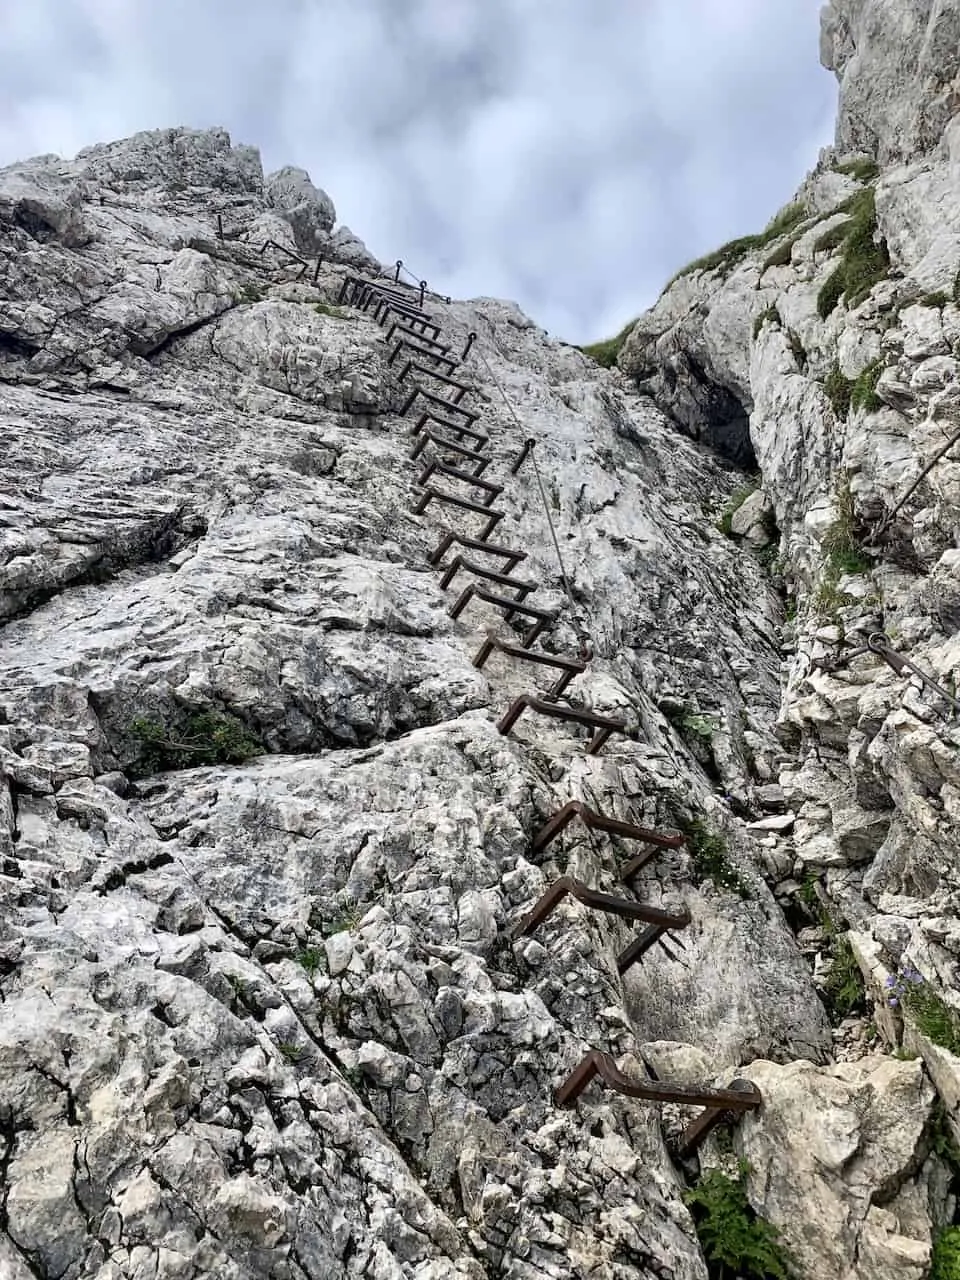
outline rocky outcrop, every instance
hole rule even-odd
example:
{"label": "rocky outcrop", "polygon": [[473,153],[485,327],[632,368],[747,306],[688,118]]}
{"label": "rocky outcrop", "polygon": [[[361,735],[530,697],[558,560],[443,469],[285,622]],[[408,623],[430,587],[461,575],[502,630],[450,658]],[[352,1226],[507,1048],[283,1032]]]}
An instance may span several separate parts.
{"label": "rocky outcrop", "polygon": [[[935,688],[911,685],[904,657],[943,685],[957,666],[956,470],[947,453],[921,474],[953,430],[960,252],[953,128],[941,129],[946,5],[893,19],[885,5],[834,3],[824,22],[830,57],[842,75],[840,141],[768,230],[677,279],[629,337],[614,375],[547,335],[510,303],[428,302],[481,418],[500,542],[525,552],[516,576],[557,619],[540,641],[550,655],[592,654],[569,694],[580,707],[623,723],[600,755],[570,723],[529,714],[506,736],[497,720],[540,677],[501,652],[473,663],[490,626],[515,644],[518,624],[475,597],[455,619],[449,605],[476,570],[462,564],[445,590],[429,561],[443,527],[476,528],[438,504],[412,512],[411,418],[402,414],[413,376],[382,326],[340,294],[351,270],[380,268],[302,169],[263,176],[258,155],[217,131],[170,130],[0,170],[0,408],[8,450],[0,554],[0,1266],[16,1280],[254,1278],[705,1280],[709,1272],[682,1192],[696,1165],[675,1156],[689,1108],[638,1103],[593,1083],[572,1109],[558,1109],[552,1092],[591,1048],[610,1054],[628,1074],[703,1088],[746,1076],[764,1098],[724,1144],[749,1162],[746,1191],[813,1280],[924,1276],[933,1239],[953,1211],[943,1135],[958,1125],[958,1060],[921,1010],[949,1019],[956,992],[957,730]],[[561,875],[620,896],[631,841],[574,823],[546,845],[533,837],[571,799],[619,820],[687,834],[645,864],[628,892],[690,923],[621,974],[618,962],[638,927],[569,898],[528,936],[514,927]],[[871,68],[906,31],[923,74],[900,87]],[[843,1011],[850,966],[864,975],[877,1032]],[[895,624],[895,662],[841,647]],[[739,497],[729,460],[762,469],[760,489]],[[875,127],[890,150],[848,158]],[[724,1157],[715,1135],[703,1167]]]}

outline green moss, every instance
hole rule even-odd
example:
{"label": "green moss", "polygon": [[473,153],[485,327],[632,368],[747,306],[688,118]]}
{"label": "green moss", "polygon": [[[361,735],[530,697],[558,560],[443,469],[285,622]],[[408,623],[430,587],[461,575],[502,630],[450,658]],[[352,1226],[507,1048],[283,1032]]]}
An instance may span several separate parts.
{"label": "green moss", "polygon": [[767,323],[780,324],[780,316],[777,308],[774,304],[768,307],[755,318],[753,326],[753,339],[756,340],[761,330]]}
{"label": "green moss", "polygon": [[866,1012],[866,994],[862,974],[848,939],[844,937],[834,941],[831,967],[824,983],[824,998],[832,1018],[837,1023],[851,1014]]}
{"label": "green moss", "polygon": [[182,729],[145,717],[135,718],[130,727],[130,732],[141,743],[139,758],[131,771],[135,777],[156,772],[223,763],[239,763],[264,752],[263,744],[233,714],[204,711],[191,715]]}
{"label": "green moss", "polygon": [[836,417],[841,421],[847,418],[850,406],[853,383],[842,372],[838,362],[835,362],[824,381],[824,389]]}
{"label": "green moss", "polygon": [[759,481],[754,480],[737,490],[732,496],[725,507],[718,522],[718,528],[724,536],[730,537],[732,533],[732,521],[735,514],[749,497],[759,488]]}
{"label": "green moss", "polygon": [[851,176],[861,182],[871,182],[879,175],[879,166],[875,160],[867,158],[862,158],[834,165],[836,172]]}
{"label": "green moss", "polygon": [[628,322],[616,336],[610,339],[581,347],[580,350],[603,367],[608,368],[616,366],[619,354],[629,334],[638,321],[635,319]]}
{"label": "green moss", "polygon": [[869,186],[841,206],[852,216],[844,226],[841,262],[818,292],[817,310],[823,319],[831,314],[842,296],[851,308],[864,300],[876,283],[887,276],[891,264],[885,242],[876,240],[877,224],[874,189]]}
{"label": "green moss", "polygon": [[729,860],[726,841],[720,833],[711,832],[700,818],[678,823],[686,836],[687,846],[696,871],[704,879],[709,879],[720,889],[736,892],[744,899],[751,897],[749,886]]}
{"label": "green moss", "polygon": [[741,237],[727,243],[716,250],[688,264],[674,275],[668,282],[665,289],[684,276],[695,272],[718,270],[726,274],[733,270],[751,251],[762,248],[795,229],[806,215],[802,204],[794,203],[783,209],[761,233]]}
{"label": "green moss", "polygon": [[700,1178],[696,1187],[684,1193],[684,1200],[693,1215],[696,1231],[707,1262],[710,1280],[793,1280],[795,1263],[780,1239],[778,1229],[754,1212],[746,1195],[745,1180],[750,1170],[749,1164],[741,1159],[737,1166],[737,1179],[732,1178],[714,1168]]}
{"label": "green moss", "polygon": [[934,1242],[931,1260],[930,1280],[960,1280],[960,1227],[953,1226],[946,1228],[939,1233]]}
{"label": "green moss", "polygon": [[884,362],[878,359],[866,367],[853,382],[850,394],[850,406],[854,409],[862,409],[868,412],[874,412],[883,407],[883,402],[876,393],[876,388],[884,366]]}

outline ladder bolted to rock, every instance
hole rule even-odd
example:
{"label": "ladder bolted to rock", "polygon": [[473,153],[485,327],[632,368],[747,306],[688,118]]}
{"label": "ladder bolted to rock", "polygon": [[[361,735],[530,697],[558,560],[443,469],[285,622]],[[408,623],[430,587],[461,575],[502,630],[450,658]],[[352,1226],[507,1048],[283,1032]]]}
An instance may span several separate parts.
{"label": "ladder bolted to rock", "polygon": [[[572,680],[585,672],[593,646],[574,619],[581,641],[581,656],[571,659],[530,648],[559,617],[558,610],[538,608],[527,600],[540,584],[511,576],[528,553],[488,541],[506,512],[491,506],[504,493],[503,485],[481,478],[490,462],[490,436],[477,425],[481,414],[461,403],[476,389],[455,376],[455,371],[472,349],[478,335],[471,331],[459,362],[440,339],[441,327],[423,308],[427,282],[419,281],[419,295],[399,283],[402,262],[398,261],[392,285],[348,274],[338,297],[374,316],[394,345],[387,364],[407,353],[397,381],[414,380],[398,414],[405,417],[420,398],[423,406],[410,434],[418,438],[409,458],[417,460],[432,446],[418,480],[415,514],[424,515],[432,503],[481,516],[486,521],[478,538],[454,528],[445,530],[427,561],[442,573],[441,588],[449,587],[461,571],[475,576],[448,611],[456,619],[474,599],[503,611],[505,622],[518,615],[532,621],[517,646],[489,630],[472,664],[481,670],[494,652],[561,673],[544,695],[525,694],[513,701],[496,725],[506,737],[526,710],[594,729],[587,753],[598,754],[612,734],[626,731],[626,722],[560,701]],[[701,1106],[702,1114],[685,1129],[679,1145],[680,1155],[692,1153],[717,1124],[732,1115],[760,1107],[761,1093],[750,1081],[736,1079],[728,1089],[705,1089],[628,1078],[608,1054],[592,1049],[554,1093],[557,1107],[571,1108],[595,1076],[620,1094],[638,1099]],[[588,906],[646,926],[616,958],[621,976],[657,942],[665,951],[664,934],[690,925],[690,911],[670,912],[594,889],[572,876],[562,876],[551,884],[511,932],[517,937],[533,933],[568,895]],[[680,848],[686,840],[599,813],[576,799],[559,809],[532,838],[533,853],[541,853],[577,817],[589,829],[650,845],[621,866],[618,877],[627,885],[660,850]],[[531,458],[569,604],[575,605],[534,452],[536,441],[527,437],[508,467],[512,476]],[[431,482],[439,476],[469,485],[485,494],[481,502],[439,489]],[[479,355],[518,426],[520,422],[481,349]],[[478,563],[463,551],[497,558],[497,569]],[[427,388],[418,378],[452,389],[447,397]],[[486,580],[512,595],[500,594],[480,584]],[[459,548],[447,565],[443,559],[455,546]],[[442,459],[456,456],[456,466]]]}
{"label": "ladder bolted to rock", "polygon": [[760,1091],[751,1081],[735,1079],[729,1089],[707,1089],[656,1082],[632,1080],[619,1069],[611,1055],[593,1050],[586,1054],[579,1064],[555,1092],[555,1103],[560,1108],[572,1107],[594,1077],[599,1076],[607,1086],[624,1095],[645,1100],[705,1107],[704,1111],[685,1131],[679,1143],[680,1154],[685,1156],[697,1148],[711,1130],[731,1112],[744,1112],[758,1109],[762,1101]]}

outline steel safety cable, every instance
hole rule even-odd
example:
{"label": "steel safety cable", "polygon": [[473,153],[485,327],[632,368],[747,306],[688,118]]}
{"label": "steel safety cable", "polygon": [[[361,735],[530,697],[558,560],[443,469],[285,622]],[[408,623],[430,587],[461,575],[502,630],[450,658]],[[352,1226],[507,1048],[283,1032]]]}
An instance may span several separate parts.
{"label": "steel safety cable", "polygon": [[[591,639],[589,634],[576,617],[577,607],[565,566],[554,522],[550,510],[550,506],[543,480],[533,448],[529,455],[532,463],[558,564],[562,583],[573,615],[571,622],[582,641]],[[482,349],[478,346],[478,353],[490,377],[500,394],[519,431],[523,433],[523,426],[501,383]]]}

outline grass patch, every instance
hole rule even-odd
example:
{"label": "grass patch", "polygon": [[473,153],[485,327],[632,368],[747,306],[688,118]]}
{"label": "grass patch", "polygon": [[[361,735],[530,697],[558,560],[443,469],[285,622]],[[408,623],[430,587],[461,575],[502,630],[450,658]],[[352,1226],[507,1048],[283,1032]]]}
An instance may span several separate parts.
{"label": "grass patch", "polygon": [[732,496],[725,507],[718,522],[718,529],[725,536],[729,538],[732,534],[732,521],[735,514],[752,494],[759,489],[759,481],[751,481],[750,483],[737,490]]}
{"label": "grass patch", "polygon": [[835,172],[851,176],[859,182],[872,182],[879,174],[879,166],[875,160],[868,158],[862,158],[834,165]]}
{"label": "grass patch", "polygon": [[827,555],[828,569],[833,573],[835,582],[842,574],[855,574],[867,572],[872,566],[872,562],[864,557],[857,535],[854,502],[848,475],[845,474],[835,493],[834,498],[836,517],[824,533],[821,544]]}
{"label": "grass patch", "polygon": [[958,305],[960,305],[960,268],[958,270],[954,280],[953,291],[953,302]]}
{"label": "grass patch", "polygon": [[260,287],[252,283],[246,283],[234,295],[235,300],[238,304],[243,303],[254,303],[263,300],[263,292]]}
{"label": "grass patch", "polygon": [[732,1178],[715,1168],[700,1178],[697,1186],[684,1193],[683,1198],[693,1215],[696,1231],[707,1262],[710,1280],[731,1280],[734,1276],[746,1280],[792,1280],[794,1261],[780,1240],[778,1229],[754,1212],[746,1195],[745,1179],[750,1170],[749,1164],[742,1159],[737,1165],[737,1178]]}
{"label": "grass patch", "polygon": [[833,271],[819,291],[817,297],[817,307],[818,313],[822,319],[826,319],[833,311],[839,303],[844,291],[844,270],[842,264]]}
{"label": "grass patch", "polygon": [[875,284],[887,276],[890,266],[890,258],[884,241],[876,242],[877,221],[874,189],[868,187],[848,201],[844,207],[852,216],[843,224],[842,261],[820,289],[817,300],[818,313],[824,319],[832,313],[842,296],[850,307],[856,306],[866,298]]}
{"label": "grass patch", "polygon": [[853,383],[842,372],[838,362],[835,362],[824,381],[824,390],[829,400],[835,416],[841,421],[846,420],[849,412]]}
{"label": "grass patch", "polygon": [[960,1280],[960,1227],[950,1226],[941,1231],[934,1240],[931,1261],[930,1280]]}
{"label": "grass patch", "polygon": [[956,1056],[960,1056],[960,1028],[957,1015],[926,982],[909,988],[904,998],[904,1004],[911,1013],[918,1030],[935,1044]]}
{"label": "grass patch", "polygon": [[582,352],[604,368],[611,368],[616,366],[619,354],[629,334],[636,324],[638,319],[633,319],[625,325],[621,331],[614,337],[600,342],[584,346],[580,348]]}
{"label": "grass patch", "polygon": [[778,310],[774,304],[768,307],[755,318],[752,333],[753,339],[756,340],[763,327],[768,323],[780,324],[781,322]]}
{"label": "grass patch", "polygon": [[140,741],[140,752],[135,768],[134,777],[157,772],[222,763],[240,763],[265,751],[264,746],[244,725],[238,718],[228,713],[205,711],[191,715],[182,731],[159,720],[144,717],[136,718],[130,726],[131,734]]}
{"label": "grass patch", "polygon": [[314,309],[317,314],[328,317],[337,318],[346,318],[346,314],[342,308],[322,302],[314,304]]}
{"label": "grass patch", "polygon": [[834,938],[831,967],[824,982],[823,993],[831,1017],[837,1022],[852,1014],[866,1012],[866,993],[862,975],[848,938]]}
{"label": "grass patch", "polygon": [[949,294],[941,290],[924,295],[919,301],[919,305],[939,309],[951,302],[951,298]]}
{"label": "grass patch", "polygon": [[838,223],[829,228],[818,237],[813,246],[814,252],[820,252],[831,251],[841,245],[844,240],[849,229],[849,221]]}
{"label": "grass patch", "polygon": [[311,978],[319,971],[326,971],[326,953],[320,948],[304,948],[297,953],[296,960]]}
{"label": "grass patch", "polygon": [[849,406],[854,409],[862,409],[868,412],[874,412],[883,407],[883,402],[876,393],[876,388],[884,366],[883,360],[878,359],[867,366],[854,381],[850,393]]}
{"label": "grass patch", "polygon": [[695,272],[719,270],[728,275],[751,251],[764,247],[795,229],[805,216],[804,206],[796,202],[784,208],[762,232],[738,238],[727,243],[716,250],[686,265],[667,282],[663,292],[679,279]]}
{"label": "grass patch", "polygon": [[717,888],[735,892],[745,899],[750,897],[750,887],[729,860],[726,840],[721,834],[710,831],[701,819],[692,819],[679,824],[686,837],[688,850],[697,872],[704,879],[709,879]]}

